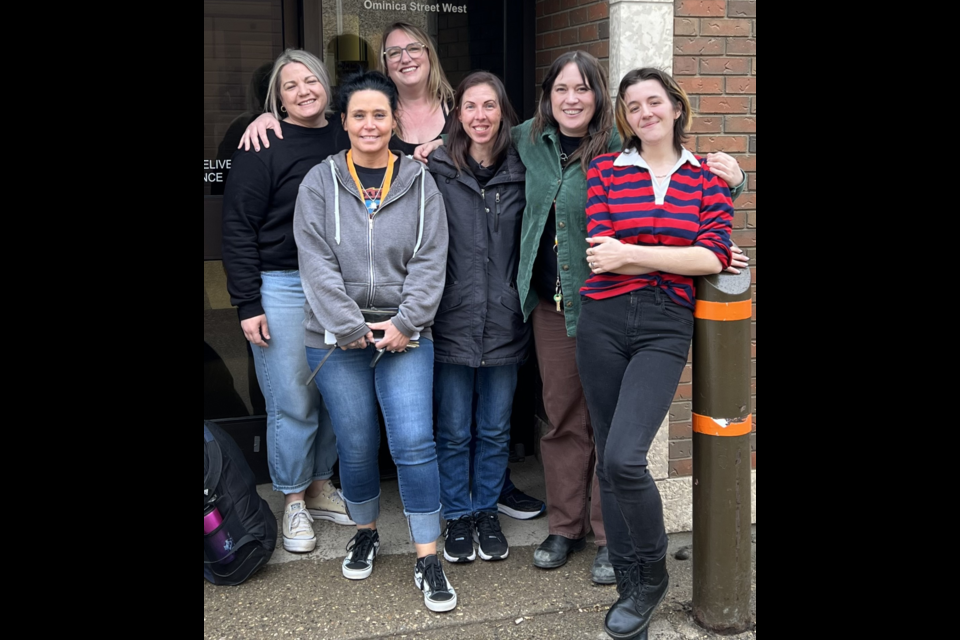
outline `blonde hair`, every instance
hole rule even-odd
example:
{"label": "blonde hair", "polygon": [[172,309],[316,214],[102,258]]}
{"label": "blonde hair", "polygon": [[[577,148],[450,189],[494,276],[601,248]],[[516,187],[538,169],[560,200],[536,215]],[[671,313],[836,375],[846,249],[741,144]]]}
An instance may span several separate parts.
{"label": "blonde hair", "polygon": [[625,96],[630,87],[641,82],[649,80],[656,80],[663,86],[668,98],[675,109],[679,109],[681,113],[680,117],[676,119],[674,126],[674,146],[678,152],[682,151],[683,145],[689,138],[689,132],[692,122],[692,107],[688,96],[671,75],[663,70],[655,68],[643,68],[630,71],[624,76],[619,88],[616,109],[616,125],[622,141],[624,150],[632,149],[638,152],[642,150],[642,142],[629,124]]}
{"label": "blonde hair", "polygon": [[278,120],[282,120],[280,110],[282,103],[280,96],[281,71],[287,65],[293,63],[303,64],[320,82],[326,95],[327,101],[324,114],[328,116],[333,113],[331,108],[332,96],[329,78],[323,62],[314,55],[303,50],[287,49],[275,61],[269,80],[267,97],[264,107],[264,111],[271,114]]}
{"label": "blonde hair", "polygon": [[430,64],[430,71],[428,79],[428,95],[432,96],[438,103],[448,108],[454,103],[455,94],[453,89],[446,77],[439,60],[435,44],[430,36],[419,27],[405,22],[395,22],[387,27],[382,34],[379,61],[382,73],[390,78],[386,57],[386,40],[394,31],[401,30],[425,46]]}

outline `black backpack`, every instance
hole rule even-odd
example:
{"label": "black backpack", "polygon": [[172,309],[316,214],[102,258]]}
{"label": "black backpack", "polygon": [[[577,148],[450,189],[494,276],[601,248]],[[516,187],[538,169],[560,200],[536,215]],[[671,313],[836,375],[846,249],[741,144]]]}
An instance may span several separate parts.
{"label": "black backpack", "polygon": [[238,585],[244,582],[269,560],[276,546],[278,523],[267,502],[257,494],[254,475],[235,441],[215,424],[204,421],[204,578],[213,584],[224,585]]}

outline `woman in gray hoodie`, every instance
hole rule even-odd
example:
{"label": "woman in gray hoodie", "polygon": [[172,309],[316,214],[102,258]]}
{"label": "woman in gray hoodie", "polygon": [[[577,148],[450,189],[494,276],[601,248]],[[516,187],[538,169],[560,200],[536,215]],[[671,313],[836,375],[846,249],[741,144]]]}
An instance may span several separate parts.
{"label": "woman in gray hoodie", "polygon": [[[434,349],[431,329],[444,286],[448,239],[445,205],[433,179],[421,164],[388,150],[397,107],[397,90],[393,82],[378,72],[368,72],[348,80],[340,89],[340,110],[352,146],[312,169],[301,184],[294,221],[302,278],[307,299],[305,329],[308,361],[329,410],[338,441],[341,485],[352,518],[359,526],[341,570],[348,579],[360,580],[370,576],[379,547],[377,528],[380,492],[378,400],[383,411],[391,454],[398,469],[400,491],[417,555],[414,584],[423,592],[427,608],[438,613],[455,609],[458,600],[436,553],[440,532],[440,490],[432,407]],[[376,322],[375,314],[388,319]]]}

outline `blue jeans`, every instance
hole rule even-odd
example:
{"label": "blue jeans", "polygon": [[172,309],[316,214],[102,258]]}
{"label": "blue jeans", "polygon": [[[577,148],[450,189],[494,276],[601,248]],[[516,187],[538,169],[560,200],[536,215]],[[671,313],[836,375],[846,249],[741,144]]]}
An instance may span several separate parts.
{"label": "blue jeans", "polygon": [[[519,365],[478,368],[451,364],[435,363],[434,401],[437,418],[437,446],[441,483],[441,498],[443,519],[453,520],[473,513],[497,513],[497,502],[504,484],[509,455],[511,416],[519,369]],[[476,436],[471,432],[475,422]]]}
{"label": "blue jeans", "polygon": [[333,475],[333,467],[337,459],[336,440],[329,415],[317,390],[305,384],[311,372],[304,355],[304,307],[306,300],[298,271],[262,272],[261,303],[265,311],[271,337],[268,349],[251,344],[259,385],[266,401],[268,461],[274,490],[288,495],[305,491],[313,481],[330,479]]}
{"label": "blue jeans", "polygon": [[[377,405],[378,399],[383,412],[390,451],[398,470],[399,488],[413,541],[417,544],[434,544],[440,534],[440,493],[436,446],[434,441],[432,404],[434,348],[432,340],[420,339],[420,347],[401,353],[385,353],[374,370],[369,367],[376,351],[373,347],[343,351],[337,347],[316,376],[316,383],[326,401],[337,437],[342,489],[352,519],[359,525],[373,524],[379,517],[380,479],[378,456],[380,441],[380,426]],[[307,358],[310,368],[315,368],[326,354],[326,350],[306,348]]]}

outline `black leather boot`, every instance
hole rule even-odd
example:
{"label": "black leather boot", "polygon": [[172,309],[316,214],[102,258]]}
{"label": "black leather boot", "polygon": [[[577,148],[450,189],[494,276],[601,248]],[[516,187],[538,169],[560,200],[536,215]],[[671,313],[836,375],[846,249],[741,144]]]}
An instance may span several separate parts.
{"label": "black leather boot", "polygon": [[669,578],[666,568],[666,555],[661,560],[651,563],[642,563],[626,569],[616,568],[620,598],[607,614],[605,622],[605,631],[615,640],[633,640],[641,636],[649,626],[654,612],[666,596],[669,584]]}

